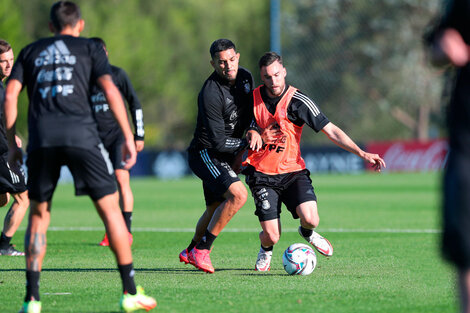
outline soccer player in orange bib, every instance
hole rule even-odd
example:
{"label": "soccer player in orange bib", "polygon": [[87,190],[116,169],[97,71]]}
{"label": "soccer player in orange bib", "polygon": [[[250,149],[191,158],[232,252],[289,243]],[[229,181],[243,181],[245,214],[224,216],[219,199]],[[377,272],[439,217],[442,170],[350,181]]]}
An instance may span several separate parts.
{"label": "soccer player in orange bib", "polygon": [[365,152],[361,149],[338,127],[329,121],[314,102],[307,96],[294,87],[287,85],[285,79],[287,72],[283,64],[282,57],[274,52],[269,52],[261,57],[259,64],[261,79],[264,84],[253,91],[254,117],[259,132],[248,132],[248,137],[250,148],[245,164],[246,181],[250,188],[255,201],[256,209],[255,213],[258,217],[262,228],[259,237],[261,242],[261,246],[255,266],[257,271],[269,271],[273,247],[280,239],[281,231],[280,216],[282,203],[284,203],[295,219],[300,218],[299,234],[322,254],[330,257],[333,253],[333,248],[329,241],[313,230],[319,225],[319,218],[316,199],[309,172],[300,154],[300,142],[303,127],[305,123],[316,132],[322,131],[338,146],[357,155],[374,166],[375,170],[379,171],[385,164],[384,160],[378,155]]}

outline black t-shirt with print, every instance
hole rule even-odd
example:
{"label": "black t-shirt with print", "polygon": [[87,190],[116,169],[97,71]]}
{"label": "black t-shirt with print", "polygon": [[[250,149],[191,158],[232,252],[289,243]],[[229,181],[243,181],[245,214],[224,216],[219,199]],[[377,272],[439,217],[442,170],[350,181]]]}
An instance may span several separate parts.
{"label": "black t-shirt with print", "polygon": [[[116,66],[111,65],[112,75],[113,82],[114,82],[121,93],[123,101],[127,102],[134,126],[134,136],[135,140],[144,140],[144,126],[142,106],[139,100],[127,74],[124,70]],[[91,99],[94,115],[98,123],[99,136],[107,147],[106,140],[113,141],[118,136],[123,136],[120,128],[112,112],[102,91],[96,84],[92,89]]]}
{"label": "black t-shirt with print", "polygon": [[99,140],[96,122],[93,116],[90,101],[90,89],[98,77],[107,74],[111,75],[111,71],[105,51],[89,39],[64,35],[40,39],[22,49],[12,70],[10,80],[14,79],[26,86],[29,99],[28,124],[29,134],[28,152],[43,147],[65,146],[87,148],[97,145]]}

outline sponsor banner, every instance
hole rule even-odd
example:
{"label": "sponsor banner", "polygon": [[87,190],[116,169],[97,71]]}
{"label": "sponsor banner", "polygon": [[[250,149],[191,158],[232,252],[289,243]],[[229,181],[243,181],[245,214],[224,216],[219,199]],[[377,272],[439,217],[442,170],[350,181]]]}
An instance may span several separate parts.
{"label": "sponsor banner", "polygon": [[358,173],[365,170],[365,165],[362,159],[354,154],[335,146],[314,147],[308,146],[301,149],[302,155],[307,167],[311,173]]}
{"label": "sponsor banner", "polygon": [[[387,168],[383,171],[437,171],[443,169],[448,152],[448,144],[446,140],[442,139],[437,139],[430,141],[423,142],[415,141],[375,142],[367,144],[366,151],[373,153],[377,153],[385,160]],[[368,171],[373,169],[369,166],[367,166]]]}
{"label": "sponsor banner", "polygon": [[150,151],[144,150],[138,154],[136,165],[130,171],[131,176],[155,176],[162,179],[175,179],[192,174],[187,162],[187,158],[186,151],[169,150],[155,151]]}
{"label": "sponsor banner", "polygon": [[[130,172],[131,176],[154,176],[164,179],[176,179],[188,175],[193,175],[187,163],[187,158],[186,151],[165,150],[159,151],[144,150],[138,154],[137,162]],[[314,147],[302,147],[302,155],[305,161],[307,167],[311,173],[357,173],[365,170],[365,165],[361,158],[336,146]]]}
{"label": "sponsor banner", "polygon": [[[388,167],[382,171],[436,171],[442,169],[448,152],[448,146],[446,140],[435,140],[426,142],[410,141],[374,142],[360,147],[366,151],[379,154],[385,161]],[[333,173],[350,174],[359,173],[365,170],[372,170],[372,166],[366,165],[361,158],[336,146],[322,146],[318,147],[304,146],[301,150],[307,167],[312,174],[319,173]],[[157,151],[153,150],[144,150],[138,154],[136,165],[130,171],[131,176],[152,176],[162,179],[176,179],[193,174],[187,163],[186,151],[168,150]],[[61,176],[61,181],[73,181],[70,172],[64,166]]]}

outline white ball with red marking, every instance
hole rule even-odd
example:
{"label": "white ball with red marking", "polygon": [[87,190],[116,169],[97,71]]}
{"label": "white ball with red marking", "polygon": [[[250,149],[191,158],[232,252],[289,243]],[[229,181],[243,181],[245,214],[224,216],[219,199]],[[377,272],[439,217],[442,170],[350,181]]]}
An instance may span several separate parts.
{"label": "white ball with red marking", "polygon": [[300,243],[296,243],[289,246],[285,251],[282,258],[285,271],[291,275],[307,275],[311,274],[314,270],[317,262],[316,255],[313,249],[309,246],[305,244]]}

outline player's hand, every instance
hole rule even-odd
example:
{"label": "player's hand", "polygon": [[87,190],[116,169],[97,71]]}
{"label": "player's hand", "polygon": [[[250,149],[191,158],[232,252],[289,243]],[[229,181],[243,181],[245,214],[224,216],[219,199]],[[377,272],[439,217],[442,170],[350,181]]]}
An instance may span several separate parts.
{"label": "player's hand", "polygon": [[144,148],[144,140],[135,140],[136,153],[137,152],[141,152]]}
{"label": "player's hand", "polygon": [[16,134],[15,136],[15,141],[18,148],[22,148],[22,141]]}
{"label": "player's hand", "polygon": [[363,159],[370,163],[375,171],[380,172],[382,168],[386,168],[386,166],[385,162],[378,154],[366,153],[365,154],[363,157]]}
{"label": "player's hand", "polygon": [[268,143],[276,141],[279,137],[283,136],[283,134],[278,123],[277,125],[277,122],[274,122],[264,129],[261,135],[262,139],[264,143]]}
{"label": "player's hand", "polygon": [[452,28],[447,28],[443,33],[439,41],[439,44],[442,50],[446,55],[454,66],[465,66],[469,61],[470,57],[470,53],[469,48],[458,31]]}
{"label": "player's hand", "polygon": [[249,147],[251,150],[258,151],[260,150],[263,144],[263,141],[260,134],[255,130],[249,130],[246,135],[246,138],[249,144]]}
{"label": "player's hand", "polygon": [[132,137],[131,139],[126,139],[122,146],[122,160],[125,164],[124,169],[128,170],[132,168],[135,165],[137,156],[136,147],[135,143]]}

